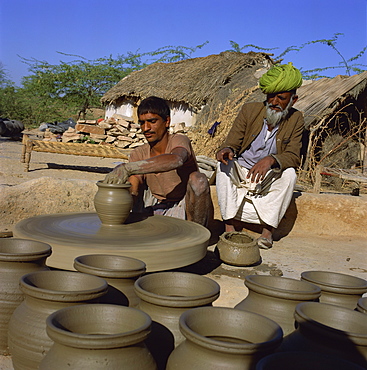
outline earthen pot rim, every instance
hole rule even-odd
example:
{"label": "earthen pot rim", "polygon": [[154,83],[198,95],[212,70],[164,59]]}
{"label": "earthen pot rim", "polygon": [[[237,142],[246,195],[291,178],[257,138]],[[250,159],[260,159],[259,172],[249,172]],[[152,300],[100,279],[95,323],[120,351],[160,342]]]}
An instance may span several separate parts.
{"label": "earthen pot rim", "polygon": [[[202,347],[204,347],[210,350],[236,354],[243,354],[252,353],[256,350],[260,350],[264,351],[274,349],[279,346],[283,339],[283,332],[280,326],[272,320],[268,318],[253,312],[239,310],[227,307],[197,307],[188,310],[181,314],[179,321],[180,330],[186,339]],[[214,319],[217,314],[220,316],[226,315],[228,317],[235,315],[242,316],[244,317],[236,322],[246,323],[247,320],[259,320],[259,319],[274,331],[272,338],[266,341],[257,343],[236,343],[223,341],[207,337],[193,330],[187,322],[190,317],[197,315],[200,317],[201,312],[204,312],[206,317],[213,319],[213,323],[218,322],[228,322],[228,319],[224,321],[222,316],[219,321]]]}
{"label": "earthen pot rim", "polygon": [[358,300],[357,305],[357,307],[358,311],[363,312],[367,312],[367,297],[362,297]]}
{"label": "earthen pot rim", "polygon": [[[190,273],[182,272],[159,272],[152,274],[146,275],[139,278],[135,281],[134,286],[135,291],[139,298],[146,302],[160,306],[177,307],[190,307],[201,306],[212,303],[214,301],[219,297],[220,291],[220,287],[218,283],[207,277]],[[142,285],[147,281],[153,279],[157,279],[158,281],[163,277],[167,281],[174,279],[173,281],[180,281],[181,279],[188,278],[195,282],[194,288],[200,284],[204,284],[210,288],[209,292],[205,294],[181,296],[174,296],[158,294],[145,289]]]}
{"label": "earthen pot rim", "polygon": [[[357,344],[367,345],[367,321],[365,317],[366,315],[360,312],[344,307],[331,304],[315,302],[302,302],[296,306],[294,315],[295,319],[299,325],[299,329],[302,333],[303,330],[309,330],[317,332],[319,338],[323,334],[328,333],[328,336],[335,337],[339,340],[350,342],[351,340]],[[348,322],[353,323],[353,321],[358,321],[358,328],[361,332],[354,332],[343,330],[321,322],[317,311],[321,312],[321,314],[325,315],[326,319],[331,318],[337,314],[343,316],[343,319],[338,322]],[[364,328],[363,329],[361,323],[365,323]],[[350,317],[346,321],[345,317]]]}
{"label": "earthen pot rim", "polygon": [[123,183],[125,184],[121,184],[107,183],[103,182],[103,180],[100,180],[96,183],[98,187],[113,189],[127,189],[131,187],[131,185],[129,182]]}
{"label": "earthen pot rim", "polygon": [[[254,244],[256,245],[256,241],[254,237],[249,234],[245,232],[235,231],[231,231],[229,232],[225,232],[220,235],[219,238],[224,242],[237,247],[242,247],[246,246],[247,247]],[[232,236],[233,235],[242,235],[248,237],[251,241],[247,243],[238,243],[228,239],[228,237]]]}
{"label": "earthen pot rim", "polygon": [[[361,278],[351,275],[333,272],[325,271],[318,271],[306,271],[301,273],[301,279],[305,281],[309,282],[318,286],[325,291],[338,293],[349,294],[363,294],[367,292],[367,281]],[[338,284],[324,280],[324,277],[329,279],[333,276],[337,278],[342,278],[346,281],[342,284]]]}
{"label": "earthen pot rim", "polygon": [[[49,337],[56,342],[71,347],[90,349],[116,348],[128,346],[141,342],[147,339],[151,331],[151,327],[152,321],[149,315],[139,309],[117,305],[94,303],[92,304],[83,304],[63,308],[49,315],[46,321],[46,330]],[[120,333],[106,334],[91,334],[79,333],[71,331],[70,324],[63,322],[63,319],[80,314],[85,318],[95,317],[96,311],[98,318],[98,313],[105,316],[111,314],[111,310],[121,313],[124,318],[129,318],[129,322],[136,323],[139,318],[143,322],[135,329]],[[99,323],[102,327],[104,318]]]}
{"label": "earthen pot rim", "polygon": [[[20,288],[26,296],[25,298],[30,297],[43,300],[63,302],[75,302],[96,299],[106,294],[108,289],[108,285],[106,281],[99,277],[91,275],[83,274],[79,272],[65,271],[36,271],[23,275],[20,280]],[[33,285],[31,281],[32,277],[39,277],[44,275],[43,281],[48,282],[47,275],[51,274],[54,276],[59,275],[59,280],[63,282],[67,277],[72,278],[79,278],[85,282],[81,282],[81,286],[89,281],[92,286],[87,289],[73,290],[53,290],[48,288],[44,288]]]}
{"label": "earthen pot rim", "polygon": [[[298,280],[291,278],[274,276],[264,275],[249,275],[245,277],[245,284],[249,289],[250,294],[252,289],[252,291],[262,294],[277,298],[299,301],[304,301],[315,300],[319,298],[321,294],[321,288],[314,284],[304,281]],[[274,285],[268,285],[263,282],[276,283],[284,283],[284,282],[296,285],[303,289],[298,290],[294,289],[289,289]]]}
{"label": "earthen pot rim", "polygon": [[[104,278],[135,278],[140,276],[145,273],[146,269],[146,265],[143,261],[134,258],[116,255],[102,254],[91,254],[79,256],[74,259],[74,268],[80,272],[87,273]],[[108,268],[99,266],[100,261],[108,260],[109,259],[115,259],[119,260],[124,261],[133,265],[132,267],[114,268]]]}
{"label": "earthen pot rim", "polygon": [[[52,253],[52,249],[50,245],[46,243],[34,240],[29,239],[13,238],[8,238],[10,239],[5,239],[0,242],[0,261],[9,262],[23,262],[32,261],[49,257]],[[18,249],[20,252],[5,252],[4,249],[9,249],[6,248],[6,244],[20,243],[27,244],[29,241],[29,245],[26,247],[30,249],[25,252],[26,248],[24,246],[22,247],[12,246],[13,249]]]}

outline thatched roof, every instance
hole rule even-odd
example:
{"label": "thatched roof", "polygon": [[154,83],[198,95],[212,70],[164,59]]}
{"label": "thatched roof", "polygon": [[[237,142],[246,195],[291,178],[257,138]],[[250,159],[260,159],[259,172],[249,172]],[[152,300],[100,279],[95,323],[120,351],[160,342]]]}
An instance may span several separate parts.
{"label": "thatched roof", "polygon": [[331,113],[341,105],[346,97],[352,97],[356,99],[360,93],[366,89],[367,85],[367,71],[363,72],[363,73],[351,76],[338,76],[334,78],[325,78],[305,84],[298,89],[299,100],[294,104],[295,108],[303,112],[305,117],[305,126],[307,128]]}
{"label": "thatched roof", "polygon": [[206,57],[196,58],[186,60],[172,63],[155,63],[135,72],[124,78],[106,93],[101,100],[104,104],[111,104],[122,98],[130,98],[143,99],[149,96],[155,95],[169,101],[181,102],[187,104],[192,108],[199,110],[204,105],[211,101],[221,88],[228,83],[235,74],[246,68],[254,68],[269,67],[272,63],[270,54],[250,52],[249,53],[231,52],[223,52],[218,55],[211,55]]}

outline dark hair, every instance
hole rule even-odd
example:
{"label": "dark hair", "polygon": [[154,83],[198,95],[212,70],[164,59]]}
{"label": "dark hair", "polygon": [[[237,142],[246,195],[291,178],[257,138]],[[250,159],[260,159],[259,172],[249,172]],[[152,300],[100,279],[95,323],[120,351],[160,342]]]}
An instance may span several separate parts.
{"label": "dark hair", "polygon": [[141,101],[140,105],[138,107],[137,111],[138,117],[141,115],[149,113],[155,114],[159,115],[162,119],[166,121],[169,116],[170,118],[170,109],[167,103],[164,99],[158,97],[152,96]]}

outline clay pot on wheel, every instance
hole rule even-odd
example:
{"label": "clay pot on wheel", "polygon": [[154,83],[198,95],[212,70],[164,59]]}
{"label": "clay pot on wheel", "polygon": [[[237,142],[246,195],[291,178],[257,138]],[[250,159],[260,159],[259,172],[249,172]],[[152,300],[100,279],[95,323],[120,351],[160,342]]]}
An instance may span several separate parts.
{"label": "clay pot on wheel", "polygon": [[218,369],[229,369],[233,370],[254,369],[256,362],[263,357],[273,352],[281,343],[283,334],[281,328],[273,321],[263,316],[250,312],[221,307],[202,307],[189,310],[180,316],[180,328],[186,340],[176,347],[169,357],[166,370],[180,370],[193,369],[197,370]]}
{"label": "clay pot on wheel", "polygon": [[7,239],[0,239],[0,299],[1,303],[0,308],[0,354],[5,355],[9,354],[8,347],[8,322],[15,309],[20,305],[24,298],[24,294],[19,287],[19,279],[24,275],[28,273],[37,271],[48,270],[45,264],[47,257],[51,255],[51,246],[45,243],[32,240],[13,238]]}
{"label": "clay pot on wheel", "polygon": [[323,355],[319,353],[305,352],[282,352],[280,353],[275,353],[267,356],[260,360],[256,366],[256,370],[275,370],[273,369],[292,370],[296,369],[299,370],[363,370],[362,367],[354,363],[340,359],[339,357]]}
{"label": "clay pot on wheel", "polygon": [[295,330],[294,321],[294,312],[295,308],[300,302],[309,301],[315,301],[319,298],[321,291],[319,287],[307,282],[289,278],[260,275],[249,275],[245,277],[245,284],[249,290],[247,297],[235,306],[236,309],[251,311],[265,316],[277,322],[282,328],[285,336]]}
{"label": "clay pot on wheel", "polygon": [[283,342],[279,349],[280,352],[299,351],[303,351],[321,353],[326,355],[339,357],[343,359],[357,364],[367,369],[367,322],[365,314],[343,307],[329,304],[310,302],[305,302],[297,305],[295,312],[295,317],[297,324],[297,329],[288,336],[284,338]]}
{"label": "clay pot on wheel", "polygon": [[220,235],[217,245],[219,253],[220,259],[224,262],[231,265],[240,266],[247,266],[252,265],[260,261],[260,253],[259,248],[255,239],[250,235],[244,232],[226,232]]}
{"label": "clay pot on wheel", "polygon": [[54,343],[40,364],[39,370],[77,370],[84,369],[95,370],[104,368],[109,369],[120,369],[133,370],[137,369],[152,370],[156,369],[155,361],[144,343],[150,332],[151,319],[148,315],[137,309],[114,305],[102,304],[85,304],[64,308],[50,315],[47,319],[47,333]]}
{"label": "clay pot on wheel", "polygon": [[367,292],[367,281],[357,277],[345,274],[327,271],[307,271],[301,273],[301,280],[315,284],[321,288],[320,302],[323,303],[333,304],[352,309],[355,309],[359,298],[361,298],[363,294]]}
{"label": "clay pot on wheel", "polygon": [[10,319],[8,337],[9,349],[12,356],[13,365],[15,370],[22,369],[37,369],[41,361],[51,346],[52,342],[46,333],[46,319],[52,313],[62,308],[83,303],[97,302],[98,298],[107,293],[107,285],[106,281],[98,277],[77,272],[63,271],[41,271],[24,275],[20,280],[20,287],[25,296],[24,300],[16,309]]}
{"label": "clay pot on wheel", "polygon": [[110,184],[99,181],[97,182],[98,190],[94,199],[94,205],[97,213],[103,225],[119,225],[123,224],[129,215],[132,207],[132,197],[129,191],[131,185],[130,183],[122,184]]}
{"label": "clay pot on wheel", "polygon": [[107,294],[101,298],[101,303],[108,303],[124,305],[132,307],[136,307],[139,303],[139,299],[134,290],[134,284],[137,278],[144,274],[146,270],[146,266],[144,262],[137,259],[122,256],[114,255],[92,254],[94,255],[85,255],[75,258],[74,263],[74,268],[80,272],[101,277],[105,279],[109,285],[109,288]]}

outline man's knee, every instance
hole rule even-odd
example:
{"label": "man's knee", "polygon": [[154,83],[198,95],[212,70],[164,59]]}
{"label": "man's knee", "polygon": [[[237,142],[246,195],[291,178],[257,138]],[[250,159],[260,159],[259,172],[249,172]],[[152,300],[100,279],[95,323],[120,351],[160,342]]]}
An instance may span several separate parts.
{"label": "man's knee", "polygon": [[199,196],[209,191],[209,183],[207,178],[205,174],[201,173],[197,171],[190,174],[188,184],[188,190],[192,190],[195,195]]}

